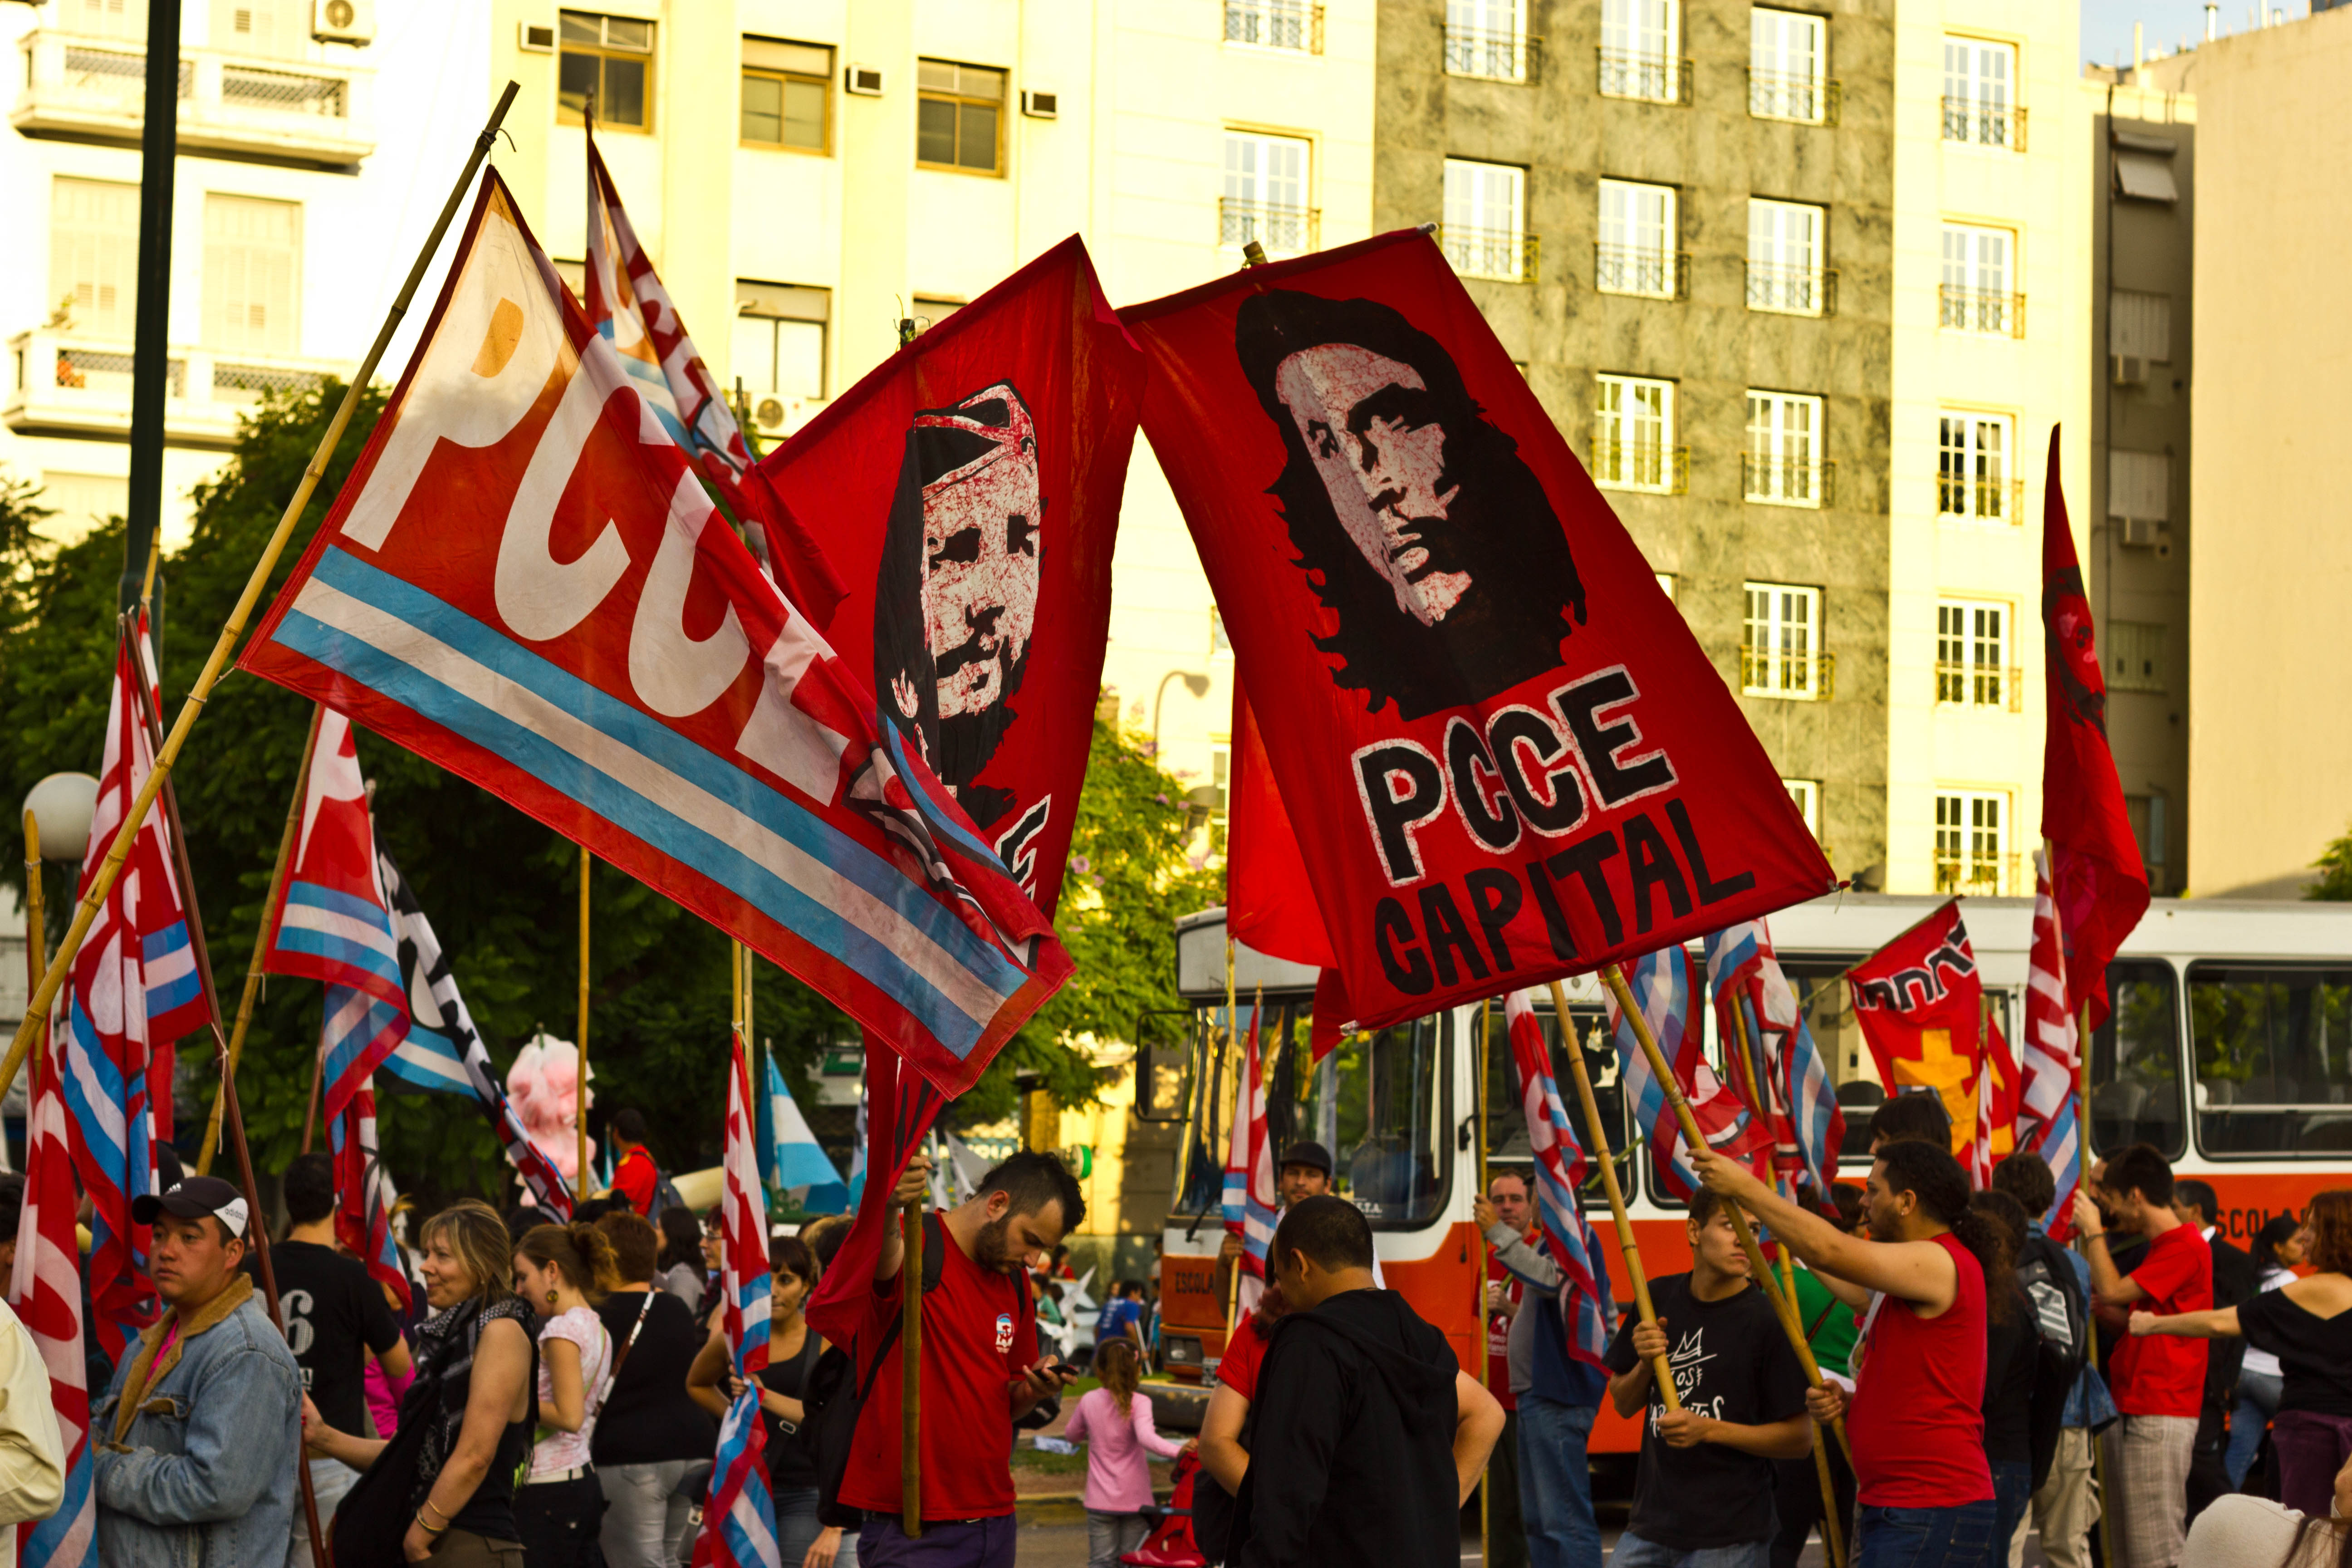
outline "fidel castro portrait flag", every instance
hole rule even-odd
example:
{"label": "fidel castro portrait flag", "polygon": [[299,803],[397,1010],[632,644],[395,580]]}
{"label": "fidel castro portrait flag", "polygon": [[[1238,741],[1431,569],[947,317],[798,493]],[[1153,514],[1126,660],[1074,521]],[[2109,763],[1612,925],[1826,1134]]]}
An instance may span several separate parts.
{"label": "fidel castro portrait flag", "polygon": [[1260,268],[1120,312],[1150,363],[1142,423],[1202,559],[1360,1026],[1375,1027],[1656,950],[1831,890],[1835,879],[1727,688],[1428,234],[1412,229]]}

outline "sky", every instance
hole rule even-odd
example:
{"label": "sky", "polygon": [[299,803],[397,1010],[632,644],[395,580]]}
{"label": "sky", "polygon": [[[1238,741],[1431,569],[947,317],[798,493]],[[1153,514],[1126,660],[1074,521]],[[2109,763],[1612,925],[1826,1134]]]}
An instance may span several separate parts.
{"label": "sky", "polygon": [[[2085,63],[2130,63],[2134,22],[2145,23],[2146,42],[2151,53],[2160,43],[2168,51],[2202,39],[2205,23],[2204,0],[2081,0],[2081,50]],[[2248,28],[2251,0],[2219,0],[2219,29],[2224,36]],[[2300,17],[2308,12],[2308,0],[2264,0],[2267,5],[2284,11],[2289,17]]]}

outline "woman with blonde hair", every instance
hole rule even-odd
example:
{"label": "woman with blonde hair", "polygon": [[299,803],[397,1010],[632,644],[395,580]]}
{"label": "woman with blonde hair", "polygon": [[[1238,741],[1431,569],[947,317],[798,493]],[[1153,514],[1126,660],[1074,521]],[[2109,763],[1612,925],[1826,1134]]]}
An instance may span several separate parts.
{"label": "woman with blonde hair", "polygon": [[518,1289],[544,1320],[538,1337],[541,1361],[537,1380],[538,1428],[530,1469],[516,1498],[516,1520],[525,1546],[527,1568],[589,1568],[604,1502],[590,1454],[596,1418],[611,1385],[614,1361],[612,1340],[593,1307],[616,1280],[613,1247],[605,1235],[590,1223],[536,1226],[523,1237],[512,1255]]}
{"label": "woman with blonde hair", "polygon": [[1089,1568],[1117,1568],[1123,1554],[1139,1549],[1150,1531],[1141,1511],[1151,1505],[1154,1495],[1148,1454],[1173,1459],[1190,1445],[1158,1436],[1149,1397],[1139,1394],[1142,1363],[1134,1342],[1122,1338],[1105,1342],[1096,1350],[1095,1369],[1101,1384],[1080,1397],[1063,1434],[1069,1441],[1087,1443],[1087,1477],[1083,1495],[1088,1527]]}
{"label": "woman with blonde hair", "polygon": [[2283,1379],[2272,1428],[2282,1501],[2290,1510],[2324,1519],[2328,1515],[2339,1472],[2352,1458],[2352,1189],[2333,1189],[2315,1194],[2305,1213],[2304,1229],[2310,1262],[2318,1271],[2306,1278],[2293,1279],[2236,1307],[2163,1316],[2136,1312],[2129,1321],[2131,1333],[2245,1338],[2250,1345],[2278,1357]]}
{"label": "woman with blonde hair", "polygon": [[523,1568],[524,1551],[515,1520],[513,1482],[530,1447],[537,1359],[530,1309],[511,1289],[513,1274],[508,1228],[489,1205],[470,1198],[454,1204],[427,1221],[420,1234],[420,1268],[433,1316],[416,1331],[415,1376],[403,1403],[399,1430],[390,1440],[370,1439],[330,1428],[305,1399],[304,1440],[310,1453],[333,1458],[364,1473],[335,1510],[331,1549],[339,1568],[382,1568],[431,1558],[442,1568]]}

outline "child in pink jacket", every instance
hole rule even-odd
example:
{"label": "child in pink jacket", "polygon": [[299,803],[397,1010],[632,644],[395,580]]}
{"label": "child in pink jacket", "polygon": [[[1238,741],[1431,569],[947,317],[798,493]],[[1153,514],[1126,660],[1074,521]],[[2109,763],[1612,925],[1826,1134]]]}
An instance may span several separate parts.
{"label": "child in pink jacket", "polygon": [[1088,1467],[1083,1499],[1088,1520],[1088,1568],[1118,1568],[1121,1554],[1139,1548],[1150,1531],[1140,1513],[1155,1500],[1148,1454],[1172,1459],[1191,1445],[1159,1436],[1155,1429],[1150,1399],[1138,1394],[1141,1365],[1132,1341],[1116,1339],[1099,1347],[1095,1366],[1102,1385],[1083,1394],[1064,1430],[1067,1441],[1087,1443]]}

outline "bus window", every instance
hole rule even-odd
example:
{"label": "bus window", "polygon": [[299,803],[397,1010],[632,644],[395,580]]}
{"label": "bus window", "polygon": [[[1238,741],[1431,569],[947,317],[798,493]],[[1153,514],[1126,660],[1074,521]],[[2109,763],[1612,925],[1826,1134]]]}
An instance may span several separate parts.
{"label": "bus window", "polygon": [[2107,979],[2113,1011],[2095,1032],[2092,1050],[2092,1150],[2102,1156],[2136,1142],[2150,1143],[2170,1159],[2186,1150],[2178,1063],[2179,1012],[2175,975],[2168,965],[2156,961],[2118,961],[2108,965]]}
{"label": "bus window", "polygon": [[1335,1158],[1335,1188],[1361,1208],[1375,1228],[1413,1228],[1433,1220],[1444,1205],[1452,1145],[1444,1073],[1445,1019],[1433,1016],[1343,1041],[1307,1079],[1296,1125],[1301,1134],[1323,1142]]}
{"label": "bus window", "polygon": [[[1489,1165],[1530,1169],[1534,1159],[1501,1007],[1493,1011],[1493,1042],[1488,1056],[1487,1145]],[[1621,1184],[1630,1191],[1635,1184],[1615,1054],[1607,1038],[1601,1007],[1570,1005],[1570,1021],[1580,1042],[1585,1065],[1618,1167]],[[1539,1006],[1536,1015],[1545,1032],[1557,1090],[1579,1145],[1590,1148],[1591,1138],[1552,1008]],[[1589,1163],[1580,1197],[1588,1209],[1606,1210],[1607,1201],[1597,1163]]]}
{"label": "bus window", "polygon": [[2352,971],[2200,962],[2189,965],[2189,984],[2199,1142],[2211,1155],[2325,1154],[2337,1158],[2352,1147]]}

